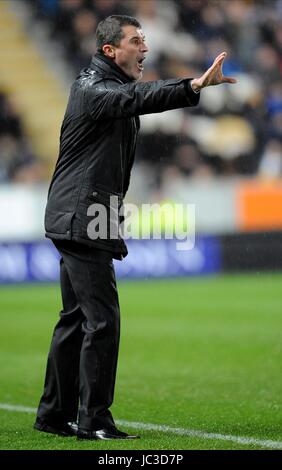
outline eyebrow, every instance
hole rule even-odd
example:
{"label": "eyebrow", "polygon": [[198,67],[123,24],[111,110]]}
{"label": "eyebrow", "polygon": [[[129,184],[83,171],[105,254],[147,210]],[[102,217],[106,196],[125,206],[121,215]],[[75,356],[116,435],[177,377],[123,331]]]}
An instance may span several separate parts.
{"label": "eyebrow", "polygon": [[143,37],[141,39],[140,36],[132,36],[134,37],[130,37],[129,40],[130,41],[134,40],[135,39],[139,39],[137,40],[142,39],[144,42],[145,40],[145,36],[141,36]]}

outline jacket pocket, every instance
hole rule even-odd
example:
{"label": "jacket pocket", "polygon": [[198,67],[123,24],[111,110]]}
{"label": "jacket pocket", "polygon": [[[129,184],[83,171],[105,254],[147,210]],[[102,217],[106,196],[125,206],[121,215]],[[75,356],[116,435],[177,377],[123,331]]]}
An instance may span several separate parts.
{"label": "jacket pocket", "polygon": [[46,233],[50,234],[59,235],[64,235],[64,238],[71,239],[72,220],[74,216],[75,212],[69,212],[51,211],[46,208],[45,217],[45,227]]}
{"label": "jacket pocket", "polygon": [[122,199],[121,194],[109,192],[104,190],[97,186],[92,189],[88,196],[88,200],[90,203],[87,209],[87,234],[90,239],[94,240],[99,238],[102,239],[115,240],[120,238],[119,233],[120,215],[120,211],[122,204]]}

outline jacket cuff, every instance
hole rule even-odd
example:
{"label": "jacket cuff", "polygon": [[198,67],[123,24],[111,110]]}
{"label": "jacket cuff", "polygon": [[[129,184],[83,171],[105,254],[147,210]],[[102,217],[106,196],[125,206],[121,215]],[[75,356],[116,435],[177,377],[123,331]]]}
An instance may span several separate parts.
{"label": "jacket cuff", "polygon": [[196,106],[199,102],[200,98],[200,90],[196,91],[194,91],[191,85],[191,81],[194,79],[190,78],[192,79],[186,79],[184,82],[185,89],[187,97],[188,98],[190,103],[192,106]]}

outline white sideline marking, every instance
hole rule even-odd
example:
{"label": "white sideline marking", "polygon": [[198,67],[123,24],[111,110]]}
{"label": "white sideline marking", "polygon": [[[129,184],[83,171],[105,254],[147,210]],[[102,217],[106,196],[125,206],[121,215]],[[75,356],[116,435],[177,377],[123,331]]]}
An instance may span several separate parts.
{"label": "white sideline marking", "polygon": [[[231,435],[226,435],[218,433],[212,433],[190,429],[180,428],[176,428],[164,425],[159,425],[147,423],[134,422],[122,420],[116,420],[116,424],[127,426],[131,428],[141,429],[151,431],[156,431],[170,433],[184,436],[195,437],[201,439],[211,439],[216,440],[229,441],[245,445],[253,445],[273,449],[282,449],[282,441],[264,440],[253,438],[243,437]],[[36,413],[37,409],[18,405],[13,405],[2,403],[0,403],[0,409],[8,411],[11,411],[27,413]]]}
{"label": "white sideline marking", "polygon": [[3,403],[0,403],[0,409],[2,409],[8,411],[12,411],[28,413],[36,413],[37,410],[38,409],[29,407],[12,405]]}

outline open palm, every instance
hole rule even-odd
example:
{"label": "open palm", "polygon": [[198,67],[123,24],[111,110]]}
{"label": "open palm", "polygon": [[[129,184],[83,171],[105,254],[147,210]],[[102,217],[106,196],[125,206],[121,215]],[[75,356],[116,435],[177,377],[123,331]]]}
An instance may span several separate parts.
{"label": "open palm", "polygon": [[223,75],[222,68],[223,63],[226,56],[226,52],[223,52],[217,56],[214,61],[210,68],[199,78],[194,80],[197,87],[202,88],[206,87],[220,84],[225,83],[237,83],[237,80],[231,77],[226,77]]}

